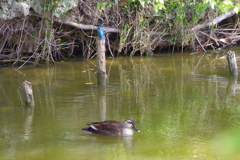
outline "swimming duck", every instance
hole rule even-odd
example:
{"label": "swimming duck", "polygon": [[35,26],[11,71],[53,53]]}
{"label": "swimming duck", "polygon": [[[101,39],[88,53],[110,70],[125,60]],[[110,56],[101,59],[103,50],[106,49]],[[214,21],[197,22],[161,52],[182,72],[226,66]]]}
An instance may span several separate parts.
{"label": "swimming duck", "polygon": [[95,122],[90,123],[88,128],[82,128],[82,131],[86,133],[93,133],[102,135],[113,136],[129,136],[133,135],[133,133],[132,129],[133,129],[138,132],[140,132],[141,131],[136,128],[134,120],[130,119],[128,119],[123,123],[113,120],[109,120],[105,121]]}

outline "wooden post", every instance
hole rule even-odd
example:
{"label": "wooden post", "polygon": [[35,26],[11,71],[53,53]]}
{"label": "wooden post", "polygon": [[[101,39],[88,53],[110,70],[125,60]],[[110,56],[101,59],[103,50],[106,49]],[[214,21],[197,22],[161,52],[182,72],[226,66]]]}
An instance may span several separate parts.
{"label": "wooden post", "polygon": [[27,107],[25,108],[27,113],[24,127],[25,129],[25,133],[23,138],[25,139],[23,140],[29,140],[31,138],[31,134],[33,127],[32,129],[33,120],[34,110],[34,106],[30,106],[32,107]]}
{"label": "wooden post", "polygon": [[227,95],[228,95],[230,96],[235,95],[237,86],[237,81],[238,77],[236,76],[231,76],[230,75],[228,84],[227,89]]}
{"label": "wooden post", "polygon": [[227,57],[229,68],[230,74],[234,76],[238,76],[238,70],[237,63],[235,55],[235,52],[230,50],[230,51],[227,52]]}
{"label": "wooden post", "polygon": [[25,98],[25,102],[27,106],[31,105],[29,106],[34,106],[34,99],[33,94],[32,87],[31,83],[26,80],[22,83],[22,87]]}
{"label": "wooden post", "polygon": [[99,39],[98,37],[96,41],[97,45],[97,71],[98,81],[98,85],[106,85],[106,81],[107,77],[106,72],[106,65],[105,50],[106,50],[105,45],[105,39]]}
{"label": "wooden post", "polygon": [[98,86],[99,86],[98,91],[98,96],[99,102],[98,102],[101,112],[101,119],[102,121],[106,120],[106,81],[107,77],[106,70],[106,63],[105,50],[106,52],[105,43],[105,37],[104,39],[100,39],[98,36],[96,40],[97,46],[97,68]]}
{"label": "wooden post", "polygon": [[107,105],[105,104],[107,104],[106,97],[106,86],[99,86],[97,92],[98,90],[98,103],[100,111],[101,119],[101,121],[105,121],[106,119],[106,112],[107,108],[106,110]]}

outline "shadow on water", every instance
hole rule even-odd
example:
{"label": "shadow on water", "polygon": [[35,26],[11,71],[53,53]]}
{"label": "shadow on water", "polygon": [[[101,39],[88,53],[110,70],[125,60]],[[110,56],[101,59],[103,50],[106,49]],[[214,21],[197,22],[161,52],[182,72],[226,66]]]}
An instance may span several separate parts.
{"label": "shadow on water", "polygon": [[[237,135],[240,129],[239,116],[240,109],[239,102],[239,82],[237,78],[230,77],[224,60],[217,58],[223,56],[211,53],[211,55],[191,55],[184,54],[156,55],[152,58],[137,57],[133,58],[119,58],[107,61],[108,73],[108,83],[106,88],[98,88],[96,84],[96,66],[94,61],[84,62],[61,62],[51,67],[24,68],[20,71],[16,71],[11,68],[5,68],[1,70],[0,81],[0,141],[0,159],[75,159],[120,159],[211,159],[240,158],[237,152],[239,148],[239,139]],[[95,135],[87,135],[81,132],[81,128],[86,127],[87,123],[94,121],[107,120],[111,119],[123,122],[127,117],[135,120],[137,126],[141,131],[140,133],[134,132],[134,137],[111,137]],[[24,106],[20,88],[22,82],[26,79],[32,83],[36,103],[33,109]]]}

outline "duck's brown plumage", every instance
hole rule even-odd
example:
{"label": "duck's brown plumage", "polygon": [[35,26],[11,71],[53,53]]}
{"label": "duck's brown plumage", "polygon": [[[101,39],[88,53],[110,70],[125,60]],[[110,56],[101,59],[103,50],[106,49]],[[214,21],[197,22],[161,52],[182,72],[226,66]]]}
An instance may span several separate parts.
{"label": "duck's brown plumage", "polygon": [[[94,133],[102,135],[115,136],[119,136],[123,135],[123,127],[124,127],[122,123],[114,120],[106,120],[108,121],[93,122],[88,124],[89,127],[87,128],[82,128],[83,131],[89,133]],[[129,119],[124,122],[129,121],[131,121],[132,126],[133,124],[133,130],[134,128],[137,132],[138,131],[135,126],[134,121],[131,119]]]}
{"label": "duck's brown plumage", "polygon": [[91,125],[95,127],[97,129],[98,133],[98,134],[105,135],[120,135],[122,131],[123,124],[120,122],[112,120],[108,120],[108,121],[97,122],[93,122],[87,125],[91,126],[89,125]]}

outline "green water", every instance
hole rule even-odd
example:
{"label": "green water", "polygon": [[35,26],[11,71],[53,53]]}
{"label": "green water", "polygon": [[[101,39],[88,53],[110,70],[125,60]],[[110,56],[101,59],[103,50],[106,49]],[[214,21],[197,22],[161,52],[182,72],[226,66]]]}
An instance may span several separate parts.
{"label": "green water", "polygon": [[[187,54],[168,54],[166,55],[156,55],[152,58],[134,58],[124,57],[112,59],[108,59],[107,64],[108,81],[105,92],[96,86],[97,82],[95,71],[96,67],[95,60],[85,62],[78,60],[70,62],[61,62],[48,67],[43,66],[35,68],[30,66],[17,70],[11,67],[0,69],[0,159],[24,160],[29,159],[51,160],[100,159],[106,160],[159,159],[177,160],[182,159],[240,159],[240,103],[239,81],[230,81],[226,60],[216,60],[216,55],[204,57],[200,55],[191,56]],[[137,128],[141,130],[140,134],[134,131],[134,137],[111,137],[85,134],[81,132],[81,128],[86,127],[86,123],[93,121],[108,120],[116,120],[123,121],[129,117],[135,120]],[[24,101],[20,86],[24,80],[30,81],[33,87],[35,102],[34,108],[24,106]]]}

